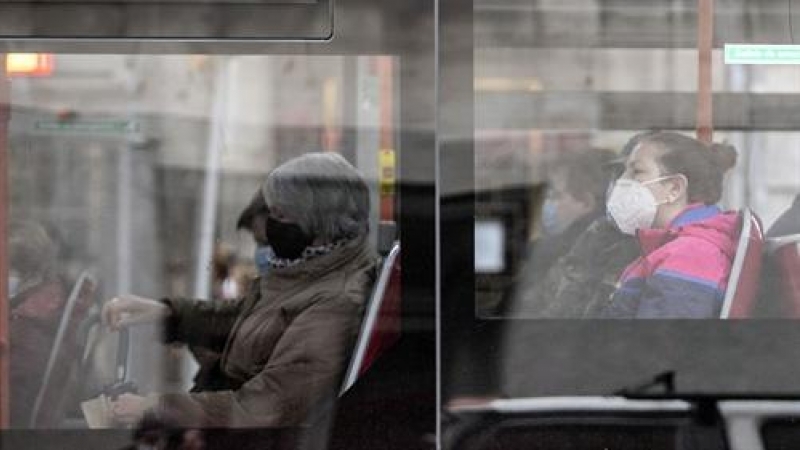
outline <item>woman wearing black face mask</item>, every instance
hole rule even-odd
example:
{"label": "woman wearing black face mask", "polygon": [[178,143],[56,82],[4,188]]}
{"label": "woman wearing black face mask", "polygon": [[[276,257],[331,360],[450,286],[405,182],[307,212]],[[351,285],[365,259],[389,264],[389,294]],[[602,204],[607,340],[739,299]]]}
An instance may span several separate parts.
{"label": "woman wearing black face mask", "polygon": [[250,229],[259,245],[269,245],[275,254],[267,260],[269,269],[251,285],[247,295],[238,301],[206,302],[181,299],[166,299],[161,302],[130,296],[116,298],[103,309],[104,319],[113,328],[150,320],[165,320],[166,341],[200,345],[221,351],[220,371],[223,382],[213,392],[140,396],[124,394],[111,406],[116,419],[122,422],[133,422],[148,410],[163,419],[188,427],[290,427],[308,424],[310,416],[326,399],[334,398],[360,324],[363,305],[371,286],[375,257],[367,244],[369,197],[366,185],[358,172],[338,154],[314,153],[291,160],[270,172],[255,199],[254,213],[239,221],[240,227]]}
{"label": "woman wearing black face mask", "polygon": [[266,230],[267,241],[277,258],[281,258],[289,262],[296,260],[302,256],[305,249],[309,247],[313,242],[313,238],[308,234],[296,223],[278,219],[271,214],[267,217]]}

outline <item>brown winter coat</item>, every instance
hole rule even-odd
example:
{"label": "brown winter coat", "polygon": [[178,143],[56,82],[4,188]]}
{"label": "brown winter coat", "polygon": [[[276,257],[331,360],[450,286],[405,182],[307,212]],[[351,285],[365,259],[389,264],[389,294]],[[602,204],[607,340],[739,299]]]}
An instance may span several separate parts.
{"label": "brown winter coat", "polygon": [[244,298],[234,301],[165,300],[173,312],[166,325],[167,339],[221,351],[220,368],[229,389],[187,394],[165,394],[160,397],[155,413],[180,426],[233,427],[288,427],[306,424],[320,402],[335,395],[348,362],[374,276],[375,258],[363,239],[356,239],[326,254],[288,268],[273,269],[264,277],[257,280]]}

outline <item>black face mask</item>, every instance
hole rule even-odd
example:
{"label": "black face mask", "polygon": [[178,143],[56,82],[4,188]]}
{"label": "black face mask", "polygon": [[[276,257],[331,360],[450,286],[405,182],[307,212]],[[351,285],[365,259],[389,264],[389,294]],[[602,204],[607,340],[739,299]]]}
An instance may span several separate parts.
{"label": "black face mask", "polygon": [[283,259],[296,259],[302,256],[303,250],[311,244],[313,239],[304,232],[299,225],[293,223],[281,222],[269,216],[267,220],[266,233],[267,241],[272,248],[276,256]]}

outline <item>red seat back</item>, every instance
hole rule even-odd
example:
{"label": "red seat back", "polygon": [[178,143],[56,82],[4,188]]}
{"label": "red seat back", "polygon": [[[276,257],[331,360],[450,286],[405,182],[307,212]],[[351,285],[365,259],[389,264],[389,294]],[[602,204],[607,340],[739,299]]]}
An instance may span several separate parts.
{"label": "red seat back", "polygon": [[357,338],[356,345],[341,388],[340,395],[347,391],[363,373],[367,371],[377,358],[399,339],[401,331],[401,291],[400,248],[399,243],[395,243],[383,262],[372,292],[367,304],[361,329]]}
{"label": "red seat back", "polygon": [[736,253],[733,261],[720,318],[747,318],[752,317],[754,312],[761,271],[764,242],[763,228],[760,219],[748,209],[744,208],[741,213],[741,224]]}
{"label": "red seat back", "polygon": [[768,256],[771,260],[772,265],[780,279],[779,294],[780,309],[785,317],[800,318],[800,234],[772,238],[767,241]]}

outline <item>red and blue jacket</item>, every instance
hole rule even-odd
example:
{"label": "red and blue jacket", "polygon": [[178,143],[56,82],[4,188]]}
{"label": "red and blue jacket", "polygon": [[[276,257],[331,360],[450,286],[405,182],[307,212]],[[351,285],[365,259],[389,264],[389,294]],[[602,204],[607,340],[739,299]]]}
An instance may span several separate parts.
{"label": "red and blue jacket", "polygon": [[627,267],[620,278],[617,289],[602,313],[604,318],[710,318],[719,317],[735,251],[739,227],[738,215],[734,212],[723,212],[716,206],[693,204],[680,213],[666,229],[639,229],[637,235],[642,255]]}

